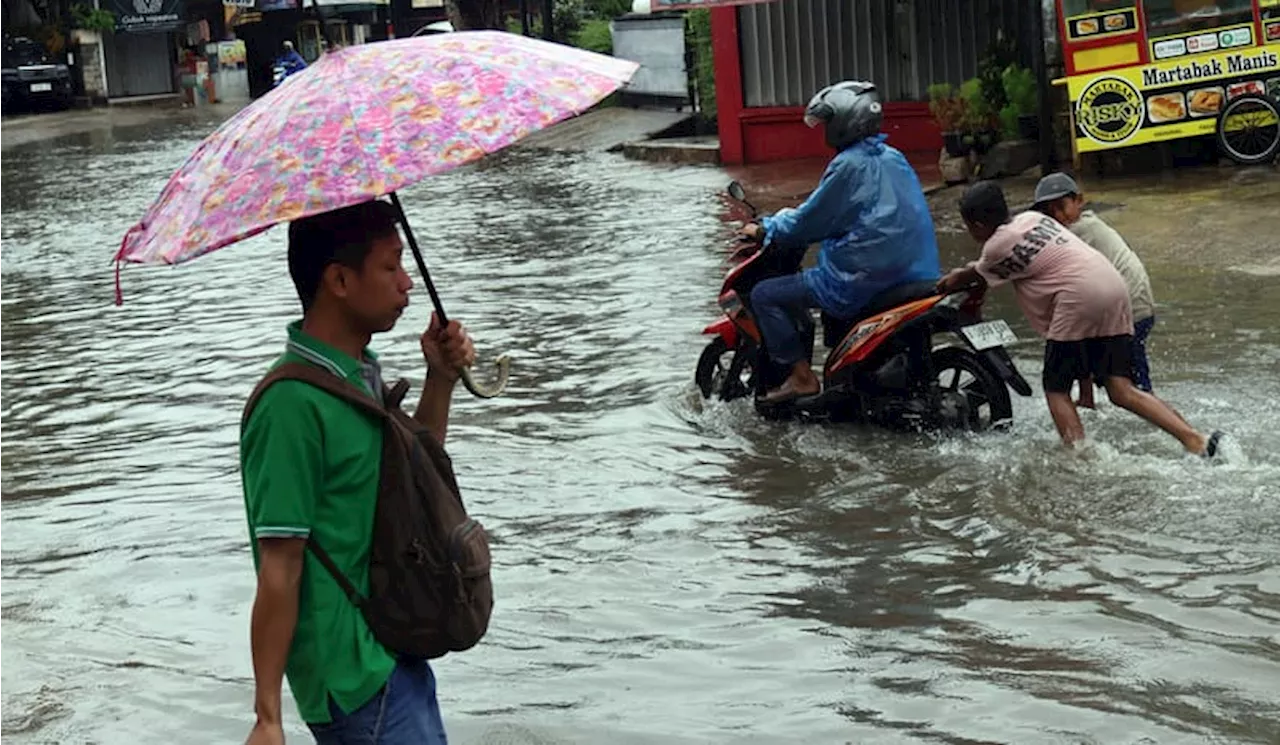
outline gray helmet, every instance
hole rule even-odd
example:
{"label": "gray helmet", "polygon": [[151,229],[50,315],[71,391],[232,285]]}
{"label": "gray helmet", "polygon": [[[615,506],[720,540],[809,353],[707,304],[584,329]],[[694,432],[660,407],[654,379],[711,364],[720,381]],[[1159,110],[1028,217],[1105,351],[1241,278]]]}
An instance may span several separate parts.
{"label": "gray helmet", "polygon": [[805,124],[812,128],[820,123],[825,125],[826,143],[837,150],[843,150],[861,140],[879,133],[883,119],[882,106],[878,92],[872,82],[846,81],[822,89],[810,100],[805,112]]}

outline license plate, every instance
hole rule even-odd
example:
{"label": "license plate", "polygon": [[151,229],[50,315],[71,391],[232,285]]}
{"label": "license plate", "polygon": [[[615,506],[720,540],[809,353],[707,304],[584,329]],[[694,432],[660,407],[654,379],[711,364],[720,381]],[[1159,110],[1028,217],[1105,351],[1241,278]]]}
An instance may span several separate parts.
{"label": "license plate", "polygon": [[960,331],[976,350],[980,351],[1017,342],[1017,337],[1004,320],[996,320],[963,327]]}
{"label": "license plate", "polygon": [[29,86],[32,93],[51,92],[53,87],[51,83],[34,83]]}

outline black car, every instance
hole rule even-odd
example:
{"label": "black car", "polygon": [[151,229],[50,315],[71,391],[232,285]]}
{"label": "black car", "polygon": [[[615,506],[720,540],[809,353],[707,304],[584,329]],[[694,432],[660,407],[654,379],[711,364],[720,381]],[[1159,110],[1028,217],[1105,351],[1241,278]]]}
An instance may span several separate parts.
{"label": "black car", "polygon": [[56,62],[43,45],[26,37],[5,38],[3,52],[3,109],[6,114],[20,106],[24,108],[39,104],[50,105],[65,108],[71,104],[73,95],[71,76],[67,65]]}

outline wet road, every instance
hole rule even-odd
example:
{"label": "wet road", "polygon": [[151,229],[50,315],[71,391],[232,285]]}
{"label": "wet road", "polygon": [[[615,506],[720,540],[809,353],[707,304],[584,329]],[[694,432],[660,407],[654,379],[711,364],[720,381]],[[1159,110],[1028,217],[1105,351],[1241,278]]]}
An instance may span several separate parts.
{"label": "wet road", "polygon": [[[1059,452],[1042,398],[1016,399],[1013,433],[950,439],[759,422],[744,404],[703,406],[690,385],[703,325],[713,318],[725,237],[716,170],[655,167],[606,157],[516,153],[405,193],[449,309],[468,322],[485,354],[511,350],[516,362],[508,395],[486,403],[459,396],[450,445],[470,507],[495,533],[497,613],[483,646],[437,663],[446,722],[459,743],[1192,743],[1280,741],[1280,374],[1276,279],[1148,261],[1162,307],[1151,350],[1158,387],[1192,422],[1231,430],[1228,462],[1214,467],[1180,455],[1175,442],[1108,406],[1085,419],[1094,442],[1077,455]],[[15,743],[234,742],[248,730],[252,688],[246,629],[253,582],[236,468],[238,410],[295,313],[280,229],[180,268],[125,270],[126,306],[113,309],[109,257],[120,236],[208,127],[187,122],[6,151],[3,161],[3,737]],[[394,332],[379,341],[389,370],[417,372],[414,337],[428,316],[425,293]],[[1038,379],[1038,347],[1019,318],[1018,362],[1029,379]],[[973,249],[964,238],[947,238],[949,261]],[[998,294],[991,312],[1017,319],[1010,297]]]}

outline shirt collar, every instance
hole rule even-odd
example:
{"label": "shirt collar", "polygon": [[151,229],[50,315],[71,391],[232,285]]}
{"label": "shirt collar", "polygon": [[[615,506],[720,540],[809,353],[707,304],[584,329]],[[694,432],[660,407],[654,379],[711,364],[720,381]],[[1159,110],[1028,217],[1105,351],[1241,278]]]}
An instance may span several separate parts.
{"label": "shirt collar", "polygon": [[377,356],[369,347],[363,350],[364,361],[358,360],[343,352],[305,333],[302,329],[302,321],[297,321],[288,325],[288,350],[340,377],[356,380],[364,380],[363,372],[368,368],[378,369],[379,365]]}

